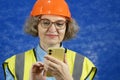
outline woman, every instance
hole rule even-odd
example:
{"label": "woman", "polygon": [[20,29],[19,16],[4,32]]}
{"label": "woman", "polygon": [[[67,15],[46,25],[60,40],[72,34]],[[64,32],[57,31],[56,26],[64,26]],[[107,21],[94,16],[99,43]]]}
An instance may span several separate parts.
{"label": "woman", "polygon": [[[65,54],[64,61],[61,61],[51,56],[47,55],[47,52],[48,48],[52,47],[56,48],[60,48],[60,47],[64,48],[62,44],[62,43],[64,40],[68,40],[74,37],[78,29],[78,27],[74,20],[72,19],[67,3],[63,0],[37,0],[31,12],[31,15],[28,19],[25,25],[25,31],[29,34],[34,35],[32,36],[37,36],[40,38],[40,42],[38,46],[36,48],[32,49],[20,54],[12,56],[12,57],[7,59],[4,63],[4,68],[6,76],[6,80],[51,80],[84,80],[86,79],[91,80],[93,79],[96,72],[96,68],[94,65],[88,58],[68,49],[65,49]],[[50,76],[47,75],[48,72],[52,75]]]}

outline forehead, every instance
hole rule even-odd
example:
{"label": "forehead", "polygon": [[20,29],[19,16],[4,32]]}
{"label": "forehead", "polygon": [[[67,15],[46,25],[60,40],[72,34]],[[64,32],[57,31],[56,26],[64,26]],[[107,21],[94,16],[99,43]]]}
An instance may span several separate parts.
{"label": "forehead", "polygon": [[60,20],[66,20],[66,18],[62,16],[52,15],[43,15],[42,14],[41,19],[43,19],[45,18],[53,21]]}

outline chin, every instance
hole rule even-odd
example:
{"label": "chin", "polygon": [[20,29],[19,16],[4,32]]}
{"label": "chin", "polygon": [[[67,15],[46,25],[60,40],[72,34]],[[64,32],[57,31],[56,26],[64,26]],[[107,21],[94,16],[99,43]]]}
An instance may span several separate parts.
{"label": "chin", "polygon": [[60,43],[58,42],[54,40],[55,41],[48,41],[47,43],[50,45],[55,45]]}

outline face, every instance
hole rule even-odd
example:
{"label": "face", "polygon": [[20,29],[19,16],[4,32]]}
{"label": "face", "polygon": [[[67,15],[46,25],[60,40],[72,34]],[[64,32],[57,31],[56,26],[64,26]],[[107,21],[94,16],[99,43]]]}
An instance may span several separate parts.
{"label": "face", "polygon": [[38,34],[40,39],[40,43],[43,44],[52,45],[56,45],[61,43],[64,37],[66,29],[66,21],[65,17],[58,16],[52,15],[42,15],[40,19],[40,21],[38,25]]}

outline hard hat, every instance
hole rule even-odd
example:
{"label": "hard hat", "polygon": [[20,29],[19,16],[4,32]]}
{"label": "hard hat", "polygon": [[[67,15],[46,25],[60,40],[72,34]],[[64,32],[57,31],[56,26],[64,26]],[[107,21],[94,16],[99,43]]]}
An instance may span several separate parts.
{"label": "hard hat", "polygon": [[37,0],[33,7],[33,8],[31,12],[31,16],[36,16],[44,14],[47,14],[58,15],[66,17],[71,18],[71,16],[69,8],[66,2],[64,1],[66,0]]}

